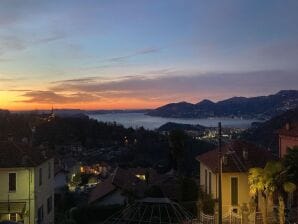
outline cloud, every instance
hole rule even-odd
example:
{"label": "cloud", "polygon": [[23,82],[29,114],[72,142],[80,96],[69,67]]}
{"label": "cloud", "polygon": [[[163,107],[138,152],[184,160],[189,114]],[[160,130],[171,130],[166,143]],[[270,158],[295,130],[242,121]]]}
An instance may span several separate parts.
{"label": "cloud", "polygon": [[6,78],[0,78],[0,82],[14,82],[15,80],[16,79]]}
{"label": "cloud", "polygon": [[98,97],[92,94],[84,93],[63,94],[58,94],[52,91],[31,91],[21,95],[27,99],[21,101],[21,102],[25,103],[29,103],[50,104],[64,104],[75,103],[90,102],[98,100],[100,100],[100,97]]}
{"label": "cloud", "polygon": [[281,70],[267,71],[235,72],[214,72],[212,73],[172,71],[164,70],[164,74],[158,75],[153,71],[148,71],[148,75],[133,75],[120,77],[108,78],[93,76],[75,79],[59,80],[50,83],[47,89],[32,91],[27,90],[23,92],[16,88],[15,92],[21,92],[24,99],[17,102],[26,103],[51,104],[81,104],[88,105],[89,102],[95,105],[99,105],[104,102],[116,105],[118,101],[133,101],[144,102],[147,106],[149,101],[153,105],[159,105],[171,102],[184,101],[197,102],[205,98],[216,101],[235,96],[245,96],[249,97],[263,95],[269,95],[283,89],[298,89],[298,71],[285,71]]}
{"label": "cloud", "polygon": [[20,37],[16,35],[4,35],[0,36],[0,55],[3,55],[7,53],[25,50],[26,49],[32,46],[40,45],[41,44],[45,44],[56,41],[62,39],[66,37],[66,34],[65,34],[61,32],[54,32],[47,35],[42,35],[35,38],[29,40],[28,38],[24,37]]}
{"label": "cloud", "polygon": [[298,80],[297,71],[279,71],[259,71],[231,73],[201,73],[173,72],[170,74],[158,76],[134,76],[120,77],[110,80],[104,80],[100,78],[93,77],[75,80],[64,80],[54,83],[50,90],[54,92],[68,91],[73,92],[77,92],[89,94],[95,94],[98,96],[111,99],[116,98],[130,98],[148,100],[178,101],[182,100],[191,101],[197,101],[206,98],[214,100],[218,100],[234,96],[251,96],[271,94],[282,89],[298,89]]}
{"label": "cloud", "polygon": [[73,83],[78,83],[87,82],[91,82],[97,79],[99,77],[88,77],[84,78],[72,79],[62,80],[50,82],[53,84]]}
{"label": "cloud", "polygon": [[160,51],[161,51],[162,48],[146,48],[139,50],[131,54],[115,57],[109,58],[102,61],[115,62],[121,62],[130,58],[136,57],[142,55],[144,55],[156,53]]}

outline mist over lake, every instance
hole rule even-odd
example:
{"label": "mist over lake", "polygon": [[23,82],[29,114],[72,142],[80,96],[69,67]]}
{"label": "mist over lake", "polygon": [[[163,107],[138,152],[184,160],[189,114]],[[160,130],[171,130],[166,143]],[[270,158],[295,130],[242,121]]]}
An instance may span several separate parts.
{"label": "mist over lake", "polygon": [[172,118],[154,117],[147,115],[143,113],[108,113],[104,114],[89,114],[88,116],[99,121],[106,122],[115,122],[122,125],[127,128],[131,127],[134,128],[138,128],[143,126],[145,129],[152,130],[159,128],[162,125],[168,122],[180,123],[185,124],[192,124],[194,125],[199,124],[208,127],[216,127],[218,124],[218,122],[222,122],[222,127],[243,128],[249,128],[252,122],[255,122],[259,120],[250,119],[230,118],[208,118],[204,119],[184,118]]}

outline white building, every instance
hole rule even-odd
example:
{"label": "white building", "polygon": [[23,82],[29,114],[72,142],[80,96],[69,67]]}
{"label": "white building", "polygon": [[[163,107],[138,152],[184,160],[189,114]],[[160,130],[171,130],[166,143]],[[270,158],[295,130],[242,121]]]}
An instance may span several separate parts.
{"label": "white building", "polygon": [[26,224],[49,224],[54,223],[54,160],[44,149],[36,148],[32,148],[24,144],[17,144],[11,141],[0,141],[0,221],[9,220],[19,222]]}

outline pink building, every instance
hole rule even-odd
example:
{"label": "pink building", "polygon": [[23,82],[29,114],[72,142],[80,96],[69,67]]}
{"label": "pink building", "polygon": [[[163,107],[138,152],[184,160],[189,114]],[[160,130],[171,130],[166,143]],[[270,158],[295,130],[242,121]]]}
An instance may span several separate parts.
{"label": "pink building", "polygon": [[287,123],[283,128],[279,130],[278,135],[279,133],[279,157],[281,158],[287,153],[288,149],[298,145],[298,123],[293,124]]}

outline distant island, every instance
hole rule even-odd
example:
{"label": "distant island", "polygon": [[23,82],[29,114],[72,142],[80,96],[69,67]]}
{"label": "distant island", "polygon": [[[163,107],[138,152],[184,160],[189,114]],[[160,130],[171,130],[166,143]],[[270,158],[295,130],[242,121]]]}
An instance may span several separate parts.
{"label": "distant island", "polygon": [[209,100],[204,100],[196,104],[189,103],[187,102],[171,103],[150,111],[146,115],[161,117],[174,118],[197,118],[220,117],[233,117],[249,119],[250,118],[264,119],[268,119],[281,113],[298,106],[298,90],[282,90],[275,94],[266,96],[253,97],[249,98],[245,97],[235,97],[221,101],[216,103]]}

